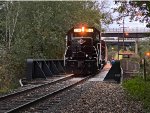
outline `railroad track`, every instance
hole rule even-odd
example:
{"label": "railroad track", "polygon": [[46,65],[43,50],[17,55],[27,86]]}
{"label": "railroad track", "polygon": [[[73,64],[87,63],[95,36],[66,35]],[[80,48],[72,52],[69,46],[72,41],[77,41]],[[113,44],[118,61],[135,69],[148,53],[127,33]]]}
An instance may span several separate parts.
{"label": "railroad track", "polygon": [[80,79],[74,81],[74,76],[72,75],[65,77],[52,82],[43,84],[33,88],[11,94],[1,97],[0,98],[0,113],[14,113],[18,112],[18,111],[26,108],[29,107],[34,104],[43,100],[44,99],[49,98],[47,97],[53,96],[59,93],[76,85],[90,78],[91,76],[84,77]]}

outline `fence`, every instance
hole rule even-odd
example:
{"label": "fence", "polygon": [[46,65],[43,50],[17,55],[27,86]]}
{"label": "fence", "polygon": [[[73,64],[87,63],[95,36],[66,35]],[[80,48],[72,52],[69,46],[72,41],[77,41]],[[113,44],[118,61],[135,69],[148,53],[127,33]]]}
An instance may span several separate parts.
{"label": "fence", "polygon": [[130,61],[126,59],[123,59],[121,62],[121,66],[123,70],[124,74],[124,76],[129,76],[127,75],[131,76],[135,76],[133,75],[140,72],[140,63],[134,61]]}

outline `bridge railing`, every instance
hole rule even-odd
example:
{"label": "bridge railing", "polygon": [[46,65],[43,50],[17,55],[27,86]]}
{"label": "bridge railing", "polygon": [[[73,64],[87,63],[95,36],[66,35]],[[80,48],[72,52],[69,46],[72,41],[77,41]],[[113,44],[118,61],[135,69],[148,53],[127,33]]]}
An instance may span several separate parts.
{"label": "bridge railing", "polygon": [[[124,40],[137,40],[134,38],[124,38]],[[119,40],[123,40],[123,38],[121,37],[119,37]],[[117,38],[116,40],[118,40]]]}
{"label": "bridge railing", "polygon": [[[111,40],[118,41],[118,38],[109,38],[111,39],[107,38],[104,38],[104,40],[109,40],[107,41]],[[125,40],[129,40],[136,41],[136,39],[134,38],[124,38],[124,41]],[[119,37],[119,41],[122,40],[123,40],[123,38]]]}
{"label": "bridge railing", "polygon": [[[124,32],[131,33],[145,33],[150,32],[150,28],[124,28]],[[122,33],[123,32],[123,28],[113,28],[109,29],[107,29],[107,30],[103,32],[105,33]]]}

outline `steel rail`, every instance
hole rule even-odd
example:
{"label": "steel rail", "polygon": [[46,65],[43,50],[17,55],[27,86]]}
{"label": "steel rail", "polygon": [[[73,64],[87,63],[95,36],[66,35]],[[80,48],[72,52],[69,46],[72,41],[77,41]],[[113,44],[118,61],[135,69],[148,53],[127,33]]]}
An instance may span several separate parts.
{"label": "steel rail", "polygon": [[29,108],[31,106],[45,99],[53,96],[62,92],[75,86],[91,78],[92,76],[91,75],[86,77],[85,77],[78,81],[74,83],[63,88],[59,89],[55,91],[42,96],[41,97],[36,99],[24,104],[10,110],[5,113],[15,113],[20,111],[21,110],[26,109],[24,108]]}
{"label": "steel rail", "polygon": [[74,76],[75,75],[72,74],[68,75],[68,76],[57,79],[51,82],[45,83],[41,85],[36,86],[31,88],[20,91],[8,94],[0,97],[0,101],[4,101],[2,100],[15,96],[22,94],[26,92],[28,92],[35,89],[46,86],[47,85],[51,85],[63,80],[68,79]]}

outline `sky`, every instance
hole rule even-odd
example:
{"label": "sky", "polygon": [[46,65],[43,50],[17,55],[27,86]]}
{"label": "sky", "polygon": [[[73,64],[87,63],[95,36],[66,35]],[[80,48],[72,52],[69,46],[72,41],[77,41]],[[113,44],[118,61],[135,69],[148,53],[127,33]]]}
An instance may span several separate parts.
{"label": "sky", "polygon": [[[129,18],[130,17],[126,17],[124,22],[124,26],[127,28],[138,28],[136,27],[141,28],[145,28],[146,27],[146,23],[141,23],[138,21],[136,21],[128,22],[130,21]],[[107,0],[108,6],[109,6],[107,10],[110,10],[111,12],[114,11],[110,8],[116,7],[115,2],[114,4],[114,0]],[[114,23],[109,25],[108,28],[119,28],[123,27],[122,23],[119,27],[119,23],[118,25],[115,21]],[[116,15],[116,14],[112,13],[112,14],[115,19]],[[100,1],[102,0],[98,0]]]}

